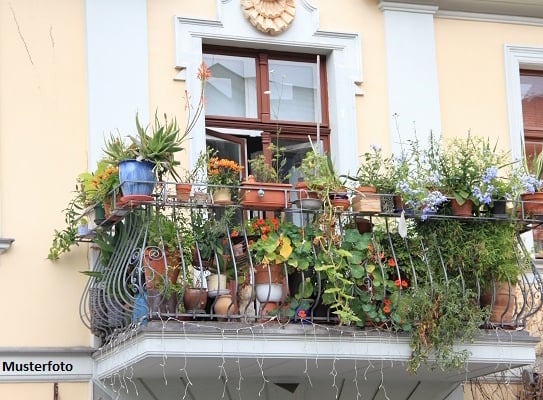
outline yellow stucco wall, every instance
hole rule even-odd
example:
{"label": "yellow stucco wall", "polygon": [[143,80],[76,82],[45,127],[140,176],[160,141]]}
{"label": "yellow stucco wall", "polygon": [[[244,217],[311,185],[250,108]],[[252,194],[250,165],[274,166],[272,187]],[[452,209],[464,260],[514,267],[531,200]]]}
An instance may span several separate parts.
{"label": "yellow stucco wall", "polygon": [[500,147],[505,148],[509,147],[508,117],[504,63],[504,44],[538,46],[543,46],[543,27],[497,23],[466,21],[441,18],[435,18],[436,47],[442,124],[442,133],[446,136],[456,136],[465,134],[468,130],[477,135],[487,136],[495,139],[500,138]]}
{"label": "yellow stucco wall", "polygon": [[[11,249],[0,257],[0,274],[3,284],[0,299],[9,328],[0,330],[0,346],[55,346],[88,345],[89,334],[79,320],[79,300],[86,278],[77,271],[87,269],[85,244],[55,263],[45,260],[54,227],[63,227],[64,217],[61,211],[71,197],[76,175],[87,168],[87,105],[84,0],[58,0],[52,3],[23,0],[0,1],[0,168],[0,234],[17,239]],[[503,44],[541,45],[542,27],[454,20],[437,17],[435,21],[436,46],[443,133],[448,136],[463,134],[469,129],[476,134],[505,138],[508,134],[503,51]],[[364,80],[360,87],[366,95],[356,98],[359,148],[364,150],[378,138],[382,145],[388,134],[388,119],[383,20],[376,0],[343,0],[340,5],[328,0],[312,0],[311,4],[319,9],[320,29],[329,31],[358,32],[361,38],[363,76]],[[183,1],[173,0],[152,1],[147,2],[149,39],[149,99],[150,115],[156,108],[184,119],[184,84],[173,80],[175,76],[173,19],[175,15],[211,19],[216,19],[216,0]]]}
{"label": "yellow stucco wall", "polygon": [[54,265],[46,259],[54,227],[62,227],[64,222],[63,209],[72,195],[76,175],[86,169],[87,161],[86,69],[85,64],[84,13],[83,0],[60,0],[53,3],[22,0],[0,1],[0,168],[0,236],[16,238],[12,248],[0,257],[0,274],[3,285],[0,295],[0,300],[3,322],[0,332],[0,346],[55,346],[88,345],[88,332],[79,321],[78,304],[85,280],[77,271],[87,269],[84,255],[86,244]]}
{"label": "yellow stucco wall", "polygon": [[[46,400],[53,399],[54,384],[52,381],[47,383],[4,383],[0,384],[0,398],[3,399]],[[58,383],[58,396],[59,400],[78,399],[85,399],[89,398],[89,385],[86,383]]]}

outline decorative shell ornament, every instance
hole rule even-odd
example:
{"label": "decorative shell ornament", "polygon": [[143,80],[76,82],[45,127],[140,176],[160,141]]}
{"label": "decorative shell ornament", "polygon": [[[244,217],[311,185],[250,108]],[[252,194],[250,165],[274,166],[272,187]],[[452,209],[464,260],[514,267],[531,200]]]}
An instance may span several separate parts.
{"label": "decorative shell ornament", "polygon": [[241,5],[245,17],[249,19],[250,23],[260,31],[272,35],[276,35],[286,30],[293,20],[295,15],[295,0],[241,0]]}

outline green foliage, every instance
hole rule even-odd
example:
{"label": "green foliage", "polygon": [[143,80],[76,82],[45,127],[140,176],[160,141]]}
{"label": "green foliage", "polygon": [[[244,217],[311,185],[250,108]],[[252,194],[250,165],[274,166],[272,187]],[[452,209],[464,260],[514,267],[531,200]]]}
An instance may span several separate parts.
{"label": "green foliage", "polygon": [[115,165],[124,160],[129,159],[136,159],[139,161],[148,161],[154,164],[154,170],[159,180],[162,180],[164,175],[169,173],[176,181],[181,179],[175,169],[180,163],[175,157],[176,153],[184,150],[183,143],[188,138],[188,131],[181,133],[175,118],[169,120],[165,113],[163,122],[155,111],[153,122],[144,127],[140,122],[138,114],[136,114],[136,135],[129,135],[130,143],[125,142],[119,134],[115,135],[111,134],[105,143],[103,150],[106,155],[106,161]]}
{"label": "green foliage", "polygon": [[[197,247],[202,260],[214,260],[216,255],[219,263],[219,267],[223,270],[221,273],[226,273],[226,269],[225,258],[223,257],[224,249],[223,239],[227,237],[229,233],[229,227],[233,218],[234,212],[234,208],[225,208],[220,216],[211,211],[209,212],[202,210],[192,210],[190,215],[192,232],[194,242],[192,245]],[[216,265],[211,266],[212,272],[216,272]]]}
{"label": "green foliage", "polygon": [[267,183],[282,183],[288,180],[290,173],[286,168],[287,159],[284,155],[285,147],[282,147],[272,142],[269,145],[268,149],[271,154],[271,165],[266,159],[265,154],[260,154],[255,158],[248,160],[251,174],[253,175],[256,181]]}
{"label": "green foliage", "polygon": [[360,156],[361,160],[359,168],[354,176],[346,176],[346,178],[357,183],[360,186],[368,186],[376,188],[378,192],[389,193],[393,188],[390,184],[390,172],[393,166],[391,157],[384,157],[382,150],[379,146],[372,145],[369,151],[364,153]]}
{"label": "green foliage", "polygon": [[471,343],[485,319],[487,312],[479,307],[476,294],[470,290],[463,291],[460,280],[451,280],[447,283],[436,281],[431,284],[417,287],[402,296],[398,314],[401,318],[411,321],[412,329],[410,346],[412,352],[408,364],[408,371],[415,374],[424,363],[432,368],[439,368],[443,370],[458,369],[462,368],[469,357],[470,353],[466,350],[454,350],[454,342]]}
{"label": "green foliage", "polygon": [[354,280],[362,277],[364,273],[362,262],[365,256],[365,252],[371,239],[371,234],[361,234],[355,229],[346,229],[342,236],[328,236],[326,233],[315,238],[317,256],[314,270],[323,274],[324,287],[323,302],[329,306],[337,316],[341,324],[349,324],[361,321],[349,304],[353,301]]}
{"label": "green foliage", "polygon": [[439,268],[442,259],[445,266],[450,273],[456,273],[460,267],[464,273],[468,285],[476,291],[479,281],[483,284],[488,284],[493,280],[517,282],[519,274],[526,268],[527,261],[524,256],[520,254],[517,232],[518,227],[513,223],[506,221],[495,222],[481,221],[439,220],[435,219],[418,224],[417,231],[424,240],[428,248],[427,256],[431,265]]}
{"label": "green foliage", "polygon": [[67,208],[63,210],[65,217],[65,222],[66,226],[61,230],[54,229],[53,239],[48,254],[47,259],[54,261],[59,259],[62,254],[69,252],[74,245],[78,245],[77,238],[77,232],[78,220],[80,217],[81,207],[79,203],[78,196],[70,201]]}

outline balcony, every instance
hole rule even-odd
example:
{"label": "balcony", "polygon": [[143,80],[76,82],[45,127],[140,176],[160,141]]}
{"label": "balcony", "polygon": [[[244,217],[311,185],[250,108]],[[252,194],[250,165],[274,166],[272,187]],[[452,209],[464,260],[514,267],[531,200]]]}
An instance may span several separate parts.
{"label": "balcony", "polygon": [[[104,382],[129,373],[135,387],[160,384],[167,377],[175,377],[178,390],[206,391],[202,378],[217,373],[217,390],[228,387],[224,379],[244,380],[254,395],[268,380],[281,386],[313,380],[316,386],[305,386],[307,394],[332,377],[334,382],[323,391],[339,391],[342,381],[346,391],[380,392],[384,372],[392,382],[405,382],[421,398],[444,398],[460,381],[529,364],[535,360],[534,346],[540,339],[529,335],[525,325],[541,310],[542,279],[520,236],[541,223],[523,213],[527,204],[514,204],[514,212],[498,215],[451,216],[444,213],[424,216],[418,211],[395,208],[390,195],[373,195],[362,202],[370,208],[353,207],[354,202],[329,208],[298,200],[294,189],[279,189],[283,204],[278,208],[241,205],[236,199],[217,202],[212,187],[203,186],[189,197],[179,199],[174,184],[162,184],[159,193],[150,198],[119,201],[108,217],[96,224],[82,241],[93,242],[95,262],[81,301],[81,319],[104,344],[95,355],[97,377]],[[346,276],[349,283],[336,285],[336,290],[348,290],[349,301],[334,300],[331,271],[318,264],[322,242],[332,240],[321,232],[308,237],[310,259],[294,268],[290,260],[280,263],[280,280],[273,279],[270,268],[260,284],[253,243],[259,239],[247,228],[257,220],[261,225],[272,219],[290,222],[301,230],[333,220],[333,233],[343,240],[356,229],[364,230],[350,248],[342,247],[340,253],[349,252],[347,259],[362,267],[360,275],[351,265]],[[451,269],[449,247],[440,245],[440,237],[414,232],[423,224],[441,234],[446,225],[464,229],[508,226],[513,228],[515,248],[510,249],[519,268],[518,281],[488,283],[488,276],[474,272],[472,263],[462,260]],[[475,335],[463,343],[457,336],[450,348],[458,358],[449,358],[450,354],[435,355],[432,347],[417,360],[413,360],[413,336],[426,321],[424,308],[401,311],[403,307],[416,307],[416,296],[481,312]],[[216,244],[208,261],[207,244],[199,234],[211,222]],[[196,305],[188,305],[187,292],[192,291]],[[457,247],[472,246],[475,242],[453,243]],[[177,251],[166,251],[173,239]],[[405,238],[397,232],[404,228],[409,232]],[[217,286],[211,286],[214,273]],[[435,320],[445,318],[436,313]],[[192,380],[198,383],[190,390]]]}

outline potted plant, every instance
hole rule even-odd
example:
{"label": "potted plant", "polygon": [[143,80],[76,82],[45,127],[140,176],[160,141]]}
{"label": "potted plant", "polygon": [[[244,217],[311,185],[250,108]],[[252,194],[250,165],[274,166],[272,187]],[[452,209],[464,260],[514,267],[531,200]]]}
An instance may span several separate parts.
{"label": "potted plant", "polygon": [[241,182],[240,199],[240,203],[244,208],[271,211],[279,210],[284,208],[288,205],[289,197],[289,192],[293,185],[283,183],[291,176],[286,170],[286,159],[283,155],[284,149],[276,144],[270,143],[268,151],[271,155],[271,160],[267,160],[265,155],[261,154],[257,157],[248,161],[251,174],[246,181]]}
{"label": "potted plant", "polygon": [[213,203],[218,204],[231,204],[231,198],[233,187],[239,186],[240,180],[240,175],[242,168],[239,164],[232,160],[217,157],[217,151],[210,149],[208,151],[207,176],[207,183],[212,186],[210,189],[212,195]]}
{"label": "potted plant", "polygon": [[176,153],[183,150],[182,144],[188,136],[187,132],[181,134],[175,118],[169,120],[165,114],[163,122],[156,112],[153,123],[145,126],[140,123],[138,114],[136,114],[136,136],[129,136],[130,144],[125,145],[122,138],[111,134],[103,150],[107,157],[109,162],[119,165],[119,176],[123,197],[135,200],[146,199],[137,196],[150,196],[153,192],[156,180],[162,181],[164,176],[169,173],[176,180],[180,179],[174,168],[180,163],[175,158]]}
{"label": "potted plant", "polygon": [[147,235],[145,236],[144,251],[142,262],[142,266],[146,279],[146,285],[147,289],[152,289],[158,284],[168,282],[175,285],[179,276],[182,250],[178,230],[180,227],[182,216],[174,216],[165,214],[160,209],[155,212],[151,212],[147,227]]}
{"label": "potted plant", "polygon": [[319,193],[319,197],[329,209],[337,205],[340,209],[344,209],[348,208],[350,204],[344,182],[336,172],[331,158],[328,154],[321,152],[313,146],[312,149],[306,153],[301,163],[300,168],[304,177],[304,181],[308,188]]}
{"label": "potted plant", "polygon": [[535,151],[531,154],[527,154],[523,151],[522,168],[519,172],[519,182],[521,191],[520,198],[521,199],[520,210],[521,217],[526,218],[543,215],[543,152],[537,152]]}
{"label": "potted plant", "polygon": [[387,187],[388,179],[387,175],[392,167],[391,159],[383,157],[382,150],[379,146],[371,145],[369,151],[362,154],[361,157],[362,161],[355,175],[354,176],[346,175],[345,177],[355,183],[354,192],[355,194],[352,199],[353,211],[360,212],[380,212],[382,208],[380,196],[374,193],[390,193],[390,188]]}
{"label": "potted plant", "polygon": [[397,314],[399,318],[410,322],[411,332],[410,346],[411,354],[407,367],[409,373],[416,374],[421,366],[425,364],[433,368],[437,367],[443,370],[460,370],[471,355],[468,350],[457,350],[453,347],[458,341],[468,343],[473,340],[485,318],[486,312],[477,305],[477,294],[470,290],[464,290],[460,279],[442,281],[434,280],[432,284],[426,283],[411,290],[403,295],[397,308]]}
{"label": "potted plant", "polygon": [[193,191],[193,187],[196,185],[193,196],[198,201],[198,194],[204,192],[203,187],[203,183],[205,182],[207,169],[207,151],[200,152],[200,154],[194,166],[190,169],[185,169],[181,181],[177,182],[175,186],[176,190],[176,199],[181,202],[188,202],[191,198],[191,192]]}
{"label": "potted plant", "polygon": [[129,136],[128,144],[118,135],[111,134],[105,143],[103,150],[109,162],[120,167],[119,176],[123,196],[131,200],[148,200],[154,189],[156,180],[161,181],[168,174],[176,181],[181,180],[175,168],[181,163],[175,158],[176,153],[184,150],[183,144],[199,118],[204,106],[204,92],[205,84],[210,75],[209,71],[203,62],[198,71],[198,78],[201,83],[199,102],[192,117],[189,113],[184,131],[180,129],[175,118],[168,118],[165,113],[162,120],[156,111],[153,121],[147,125],[141,125],[138,114],[136,114],[136,134]]}
{"label": "potted plant", "polygon": [[474,195],[474,188],[479,185],[484,174],[488,168],[493,167],[497,170],[511,163],[507,159],[507,153],[497,151],[496,145],[491,146],[488,139],[475,136],[469,135],[464,138],[453,138],[444,146],[441,154],[439,166],[440,180],[443,186],[442,191],[446,196],[451,198],[451,206],[454,213],[457,205],[464,208],[456,215],[467,216],[473,216],[473,206],[478,204],[478,197]]}
{"label": "potted plant", "polygon": [[192,256],[192,265],[196,268],[210,273],[207,277],[207,284],[208,293],[211,297],[228,293],[227,284],[228,275],[233,273],[231,259],[225,240],[229,234],[229,229],[235,210],[232,208],[225,208],[225,209],[209,211],[205,209],[195,209],[191,210],[191,227],[193,231]]}

